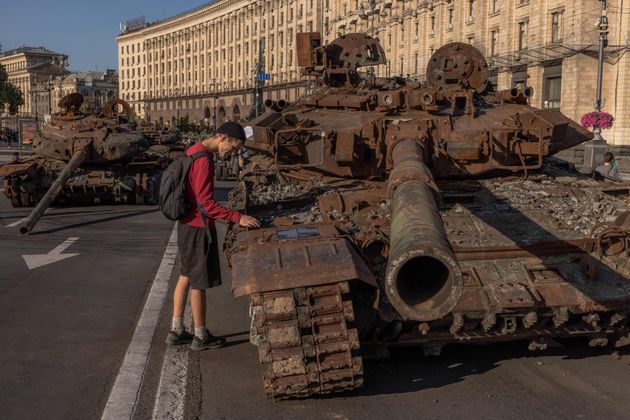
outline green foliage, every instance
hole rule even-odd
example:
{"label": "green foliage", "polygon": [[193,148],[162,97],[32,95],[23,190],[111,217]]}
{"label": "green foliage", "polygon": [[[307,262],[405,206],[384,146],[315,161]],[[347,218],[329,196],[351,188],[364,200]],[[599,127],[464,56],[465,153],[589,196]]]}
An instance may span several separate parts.
{"label": "green foliage", "polygon": [[18,112],[19,106],[24,105],[24,99],[22,93],[13,85],[8,80],[8,74],[4,66],[0,65],[0,111],[4,110],[5,106],[8,105],[10,114],[14,114]]}
{"label": "green foliage", "polygon": [[179,131],[186,132],[190,130],[190,124],[188,116],[186,116],[180,118],[177,124],[177,128]]}

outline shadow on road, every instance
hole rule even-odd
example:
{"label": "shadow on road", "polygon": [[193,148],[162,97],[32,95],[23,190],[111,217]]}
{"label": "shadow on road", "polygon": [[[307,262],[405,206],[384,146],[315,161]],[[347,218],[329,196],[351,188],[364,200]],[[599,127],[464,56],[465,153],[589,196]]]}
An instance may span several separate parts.
{"label": "shadow on road", "polygon": [[153,213],[158,211],[157,207],[152,209],[127,212],[113,216],[72,224],[67,225],[55,228],[31,233],[31,236],[36,235],[51,233],[61,231],[73,228],[77,228],[91,225],[105,222],[127,218],[142,215]]}
{"label": "shadow on road", "polygon": [[527,349],[527,342],[521,341],[481,346],[459,345],[451,345],[444,348],[441,357],[426,357],[422,355],[422,349],[414,347],[393,348],[389,360],[364,360],[364,369],[365,383],[363,387],[346,395],[352,397],[406,393],[442,387],[463,381],[469,377],[483,374],[497,367],[503,362],[513,359],[531,359],[532,363],[545,364],[543,357],[548,361],[550,357],[558,357],[564,360],[589,358],[606,354],[606,350],[587,348],[587,341],[582,339],[562,340],[564,345],[553,347],[541,352],[532,352]]}

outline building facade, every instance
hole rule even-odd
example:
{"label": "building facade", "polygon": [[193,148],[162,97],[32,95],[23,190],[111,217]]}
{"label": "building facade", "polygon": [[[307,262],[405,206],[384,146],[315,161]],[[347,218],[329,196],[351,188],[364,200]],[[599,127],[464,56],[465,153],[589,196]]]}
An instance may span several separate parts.
{"label": "building facade", "polygon": [[40,116],[58,112],[59,108],[58,103],[62,97],[71,93],[80,93],[85,98],[82,107],[87,112],[99,111],[105,102],[118,97],[118,81],[115,69],[109,69],[104,72],[83,72],[69,73],[63,77],[37,84],[32,89],[32,96],[33,112],[36,116]]}
{"label": "building facade", "polygon": [[192,122],[212,121],[219,123],[226,119],[240,120],[251,116],[257,64],[262,56],[262,72],[270,74],[270,78],[265,87],[265,97],[292,101],[305,92],[307,81],[300,77],[294,48],[296,32],[322,30],[322,17],[321,0],[262,1],[246,0],[222,0],[185,13],[117,36],[119,59],[119,80],[121,97],[130,103],[138,115],[153,121],[175,121],[177,117],[188,117]]}
{"label": "building facade", "polygon": [[20,47],[0,54],[0,65],[4,66],[8,74],[8,81],[15,86],[22,92],[24,103],[19,109],[18,114],[25,116],[31,116],[35,114],[35,106],[33,94],[33,90],[36,85],[46,82],[50,82],[56,78],[61,77],[68,73],[65,68],[68,56],[67,55],[55,52],[42,47]]}
{"label": "building facade", "polygon": [[[591,0],[400,0],[394,1],[346,0],[222,0],[156,23],[117,36],[121,97],[129,101],[139,115],[152,120],[172,120],[183,115],[197,121],[247,118],[251,113],[256,64],[262,47],[264,71],[272,77],[265,87],[265,97],[293,100],[308,89],[308,79],[301,77],[295,61],[295,33],[320,31],[326,43],[345,33],[366,32],[379,38],[388,58],[388,63],[376,69],[379,75],[403,75],[423,79],[427,62],[434,51],[449,42],[467,42],[478,48],[488,59],[491,80],[497,89],[505,89],[519,84],[534,87],[533,106],[559,109],[575,120],[593,109],[597,70],[599,1]],[[619,0],[609,0],[608,16],[610,28],[608,45],[605,51],[603,109],[616,117],[615,127],[602,134],[612,144],[630,144],[630,66],[626,28],[630,27],[630,7]]]}

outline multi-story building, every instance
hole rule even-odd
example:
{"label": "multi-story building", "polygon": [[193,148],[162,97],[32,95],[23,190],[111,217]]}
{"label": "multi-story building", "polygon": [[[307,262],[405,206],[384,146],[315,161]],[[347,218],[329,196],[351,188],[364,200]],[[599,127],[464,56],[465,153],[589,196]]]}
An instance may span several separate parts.
{"label": "multi-story building", "polygon": [[[326,43],[345,33],[367,32],[379,38],[388,58],[388,64],[376,69],[379,75],[407,75],[423,79],[427,62],[434,51],[449,42],[466,42],[475,46],[488,58],[490,79],[498,90],[519,84],[534,87],[533,106],[559,109],[575,120],[593,109],[597,69],[599,0],[579,0],[568,2],[560,0],[291,0],[221,0],[180,15],[119,35],[118,40],[121,97],[130,101],[140,116],[167,120],[186,115],[199,121],[216,115],[218,120],[249,117],[253,99],[254,67],[258,61],[259,45],[263,47],[265,71],[272,75],[265,88],[265,97],[292,99],[306,90],[307,80],[301,77],[295,61],[295,33],[303,31],[320,31]],[[604,109],[616,117],[615,127],[603,133],[612,144],[630,144],[630,66],[626,28],[630,27],[630,7],[619,0],[608,0],[609,44],[605,51],[604,82]]]}
{"label": "multi-story building", "polygon": [[215,120],[219,123],[227,118],[237,120],[251,115],[256,72],[255,68],[261,56],[263,60],[263,72],[271,75],[265,87],[265,98],[295,100],[306,89],[306,81],[300,77],[294,48],[296,32],[321,30],[322,20],[321,0],[262,1],[248,0],[224,0],[212,3],[174,17],[126,32],[117,37],[119,57],[119,81],[121,98],[127,100],[139,115],[152,120],[174,121],[177,117],[188,117],[199,122]]}
{"label": "multi-story building", "polygon": [[33,98],[32,97],[33,111],[35,114],[40,116],[48,114],[55,113],[59,111],[58,103],[62,97],[71,93],[79,93],[84,96],[83,108],[88,112],[100,110],[103,104],[107,101],[118,97],[118,81],[115,69],[109,69],[104,72],[100,72],[94,71],[70,73],[63,77],[37,84],[32,90]]}
{"label": "multi-story building", "polygon": [[66,74],[65,66],[68,56],[47,49],[43,47],[28,47],[24,46],[19,48],[7,51],[0,54],[0,65],[4,66],[8,74],[8,81],[15,86],[22,92],[24,103],[19,109],[19,114],[29,116],[34,115],[35,112],[32,91],[33,87],[38,84]]}

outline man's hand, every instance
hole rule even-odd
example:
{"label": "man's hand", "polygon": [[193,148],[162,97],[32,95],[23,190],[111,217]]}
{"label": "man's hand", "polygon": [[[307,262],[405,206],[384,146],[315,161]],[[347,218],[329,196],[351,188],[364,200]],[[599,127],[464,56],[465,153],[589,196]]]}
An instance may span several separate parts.
{"label": "man's hand", "polygon": [[259,228],[261,225],[260,221],[253,217],[246,215],[241,215],[239,222],[240,227],[253,228]]}

